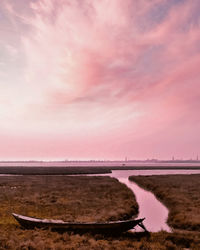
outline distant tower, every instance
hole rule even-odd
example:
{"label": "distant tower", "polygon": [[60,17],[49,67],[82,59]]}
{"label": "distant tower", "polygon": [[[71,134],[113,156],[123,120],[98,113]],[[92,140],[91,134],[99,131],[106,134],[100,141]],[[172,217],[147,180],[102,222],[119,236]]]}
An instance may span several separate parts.
{"label": "distant tower", "polygon": [[172,156],[172,161],[174,161],[174,156]]}
{"label": "distant tower", "polygon": [[198,162],[199,159],[198,158],[198,154],[196,159]]}

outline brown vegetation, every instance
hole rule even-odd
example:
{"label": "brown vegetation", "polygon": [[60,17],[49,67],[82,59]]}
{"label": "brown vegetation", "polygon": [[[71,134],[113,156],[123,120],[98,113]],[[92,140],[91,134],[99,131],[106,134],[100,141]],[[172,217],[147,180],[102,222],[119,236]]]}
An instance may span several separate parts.
{"label": "brown vegetation", "polygon": [[15,167],[11,166],[9,167],[0,167],[0,174],[5,174],[20,175],[24,174],[22,175],[70,175],[89,174],[100,174],[111,173],[111,169],[109,168],[103,167],[105,168],[99,167],[53,167],[42,167],[44,166],[38,167]]}
{"label": "brown vegetation", "polygon": [[132,176],[128,178],[133,181],[134,181],[144,188],[153,192],[159,200],[160,199],[169,209],[168,224],[172,227],[176,229],[182,229],[187,230],[200,231],[200,194],[200,175],[166,175],[161,176]]}
{"label": "brown vegetation", "polygon": [[146,250],[151,249],[157,250],[168,249],[182,249],[184,248],[197,249],[200,242],[200,235],[193,232],[188,233],[182,232],[172,234],[164,232],[147,234],[139,233],[126,233],[116,236],[108,236],[97,234],[96,235],[86,234],[82,235],[70,233],[60,233],[42,229],[28,230],[22,229],[11,216],[11,212],[16,212],[21,214],[46,218],[51,218],[78,221],[92,221],[101,220],[101,221],[127,218],[137,213],[137,205],[133,194],[127,187],[116,180],[109,177],[65,176],[10,176],[10,177],[0,177],[0,249],[25,249],[38,249],[42,250],[51,249],[121,249],[142,249]]}
{"label": "brown vegetation", "polygon": [[188,235],[182,233],[172,235],[168,233],[163,232],[157,233],[152,234],[148,236],[144,234],[140,234],[124,233],[123,235],[115,236],[96,235],[84,234],[84,235],[65,233],[61,234],[59,233],[46,230],[23,230],[16,228],[11,229],[0,236],[0,249],[21,250],[19,249],[27,250],[31,250],[35,249],[42,250],[58,250],[69,249],[78,250],[76,249],[85,250],[91,249],[96,250],[115,250],[137,249],[144,250],[172,250],[188,248],[196,250],[199,250],[198,244],[200,243],[200,236],[198,240],[197,237],[192,234]]}
{"label": "brown vegetation", "polygon": [[138,206],[131,191],[127,187],[116,180],[109,177],[65,176],[9,176],[0,178],[0,200],[1,204],[0,209],[0,224],[14,223],[14,220],[10,216],[11,212],[19,213],[24,215],[44,218],[62,219],[68,221],[103,221],[129,218],[133,215],[137,214]]}
{"label": "brown vegetation", "polygon": [[32,230],[27,230],[19,228],[17,225],[14,225],[6,228],[0,226],[0,250],[8,249],[13,250],[19,250],[21,249],[26,250],[30,249],[41,250],[47,250],[54,249],[58,250],[69,249],[74,250],[78,249],[83,250],[92,249],[97,250],[112,249],[116,249],[120,250],[125,249],[161,250],[167,250],[184,249],[186,248],[195,250],[199,250],[200,238],[200,234],[188,233],[175,233],[171,234],[166,232],[152,233],[148,235],[143,233],[129,233],[129,232],[116,236],[109,236],[97,234],[96,235],[86,234],[80,235],[66,232],[64,233],[60,233],[47,230],[38,229]]}

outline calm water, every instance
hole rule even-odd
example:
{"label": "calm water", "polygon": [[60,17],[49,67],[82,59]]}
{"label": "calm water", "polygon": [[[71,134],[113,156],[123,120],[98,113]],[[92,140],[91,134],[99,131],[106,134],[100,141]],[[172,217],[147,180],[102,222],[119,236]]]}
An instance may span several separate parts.
{"label": "calm water", "polygon": [[[168,210],[152,193],[141,188],[135,183],[131,181],[127,178],[132,175],[157,175],[180,174],[200,174],[200,170],[121,170],[117,171],[117,170],[112,172],[109,176],[116,178],[122,183],[126,184],[134,193],[137,201],[139,205],[139,213],[138,218],[146,217],[144,224],[148,231],[157,232],[163,230],[170,232],[171,231],[170,227],[166,223],[168,216]],[[133,229],[140,232],[140,227]]]}
{"label": "calm water", "polygon": [[9,166],[18,167],[22,166],[27,167],[82,167],[86,166],[91,167],[99,167],[97,166],[105,167],[109,167],[116,166],[120,167],[122,166],[126,166],[145,167],[143,166],[150,167],[161,167],[159,166],[168,167],[189,167],[196,167],[200,166],[200,162],[192,163],[194,162],[182,163],[172,162],[168,163],[162,162],[136,162],[126,161],[128,162],[122,161],[63,161],[65,162],[60,161],[56,161],[30,162],[4,162],[0,161],[0,167],[4,167]]}
{"label": "calm water", "polygon": [[113,170],[111,175],[114,177],[116,176],[116,178],[121,177],[127,177],[133,175],[137,176],[142,175],[161,175],[181,174],[200,174],[200,169],[196,170],[188,170],[190,169],[185,170],[177,169],[174,170],[170,169],[164,170],[160,169],[162,170]]}

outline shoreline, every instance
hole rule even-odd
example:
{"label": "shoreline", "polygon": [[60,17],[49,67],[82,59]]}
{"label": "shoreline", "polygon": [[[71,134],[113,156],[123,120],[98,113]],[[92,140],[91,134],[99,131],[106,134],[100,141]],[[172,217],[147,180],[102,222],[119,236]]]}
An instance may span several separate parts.
{"label": "shoreline", "polygon": [[114,167],[106,166],[100,167],[94,166],[90,167],[84,166],[79,167],[73,166],[75,167],[64,166],[60,167],[60,166],[10,166],[3,166],[5,167],[0,166],[0,175],[54,175],[70,175],[91,174],[107,174],[112,172],[112,170],[199,170],[200,166],[131,166],[133,167],[128,166]]}

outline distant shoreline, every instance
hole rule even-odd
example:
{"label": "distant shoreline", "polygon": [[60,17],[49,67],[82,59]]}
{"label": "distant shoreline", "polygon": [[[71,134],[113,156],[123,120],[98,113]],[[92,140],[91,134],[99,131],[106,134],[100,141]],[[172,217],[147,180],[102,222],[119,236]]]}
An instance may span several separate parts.
{"label": "distant shoreline", "polygon": [[87,165],[96,164],[94,165],[99,164],[103,165],[108,164],[123,164],[142,165],[146,165],[171,164],[199,164],[200,166],[200,160],[196,159],[184,160],[177,159],[171,160],[164,160],[152,159],[148,159],[146,160],[0,160],[0,165],[5,164],[62,164],[66,165],[75,164],[83,164]]}
{"label": "distant shoreline", "polygon": [[0,175],[68,175],[89,174],[104,174],[111,173],[113,169],[114,170],[181,170],[196,170],[200,169],[200,166],[181,165],[177,166],[178,165],[166,166],[157,166],[153,165],[149,166],[93,166],[59,166],[44,166],[40,164],[40,166],[0,166]]}

